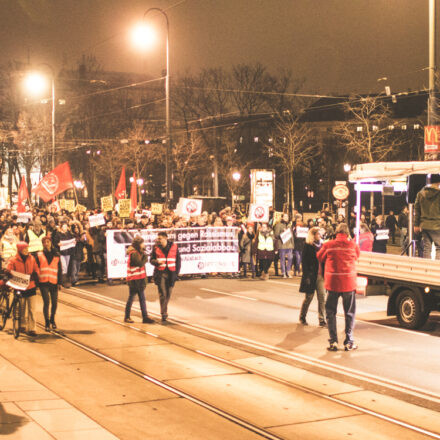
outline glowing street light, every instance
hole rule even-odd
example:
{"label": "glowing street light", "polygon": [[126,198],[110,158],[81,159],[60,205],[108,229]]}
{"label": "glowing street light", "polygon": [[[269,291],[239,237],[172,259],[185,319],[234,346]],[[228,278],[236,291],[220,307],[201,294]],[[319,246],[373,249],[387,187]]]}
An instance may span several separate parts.
{"label": "glowing street light", "polygon": [[232,174],[232,178],[237,182],[241,179],[241,175],[240,172],[235,172]]}
{"label": "glowing street light", "polygon": [[135,47],[139,48],[141,50],[146,50],[151,48],[156,43],[157,39],[157,35],[154,29],[150,26],[144,23],[138,23],[133,29],[131,33],[131,39]]}
{"label": "glowing street light", "polygon": [[345,164],[344,165],[344,171],[348,173],[351,169],[351,165],[347,163]]}

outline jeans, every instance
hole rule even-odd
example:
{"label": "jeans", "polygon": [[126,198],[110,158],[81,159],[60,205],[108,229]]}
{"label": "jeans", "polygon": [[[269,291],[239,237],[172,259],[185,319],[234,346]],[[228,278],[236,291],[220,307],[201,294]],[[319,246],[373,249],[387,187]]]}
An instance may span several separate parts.
{"label": "jeans", "polygon": [[105,276],[106,272],[105,262],[105,258],[103,254],[93,254],[94,259],[94,263],[92,269],[92,277],[95,278],[97,274],[99,280],[103,280]]}
{"label": "jeans", "polygon": [[71,265],[71,282],[74,284],[78,282],[79,277],[79,273],[81,262],[81,261],[75,258],[72,258],[70,263]]}
{"label": "jeans", "polygon": [[422,230],[423,257],[427,259],[431,259],[432,244],[434,241],[435,247],[435,259],[440,261],[440,231],[436,230]]}
{"label": "jeans", "polygon": [[163,271],[160,275],[160,279],[157,285],[158,289],[160,302],[160,306],[162,318],[166,319],[168,316],[168,305],[171,295],[173,288],[170,284],[170,280],[172,275],[166,271]]}
{"label": "jeans", "polygon": [[32,331],[36,331],[35,307],[36,305],[36,294],[28,297],[24,297],[20,299],[20,303],[22,314],[22,321],[21,326],[24,326],[28,332]]}
{"label": "jeans", "polygon": [[68,273],[69,269],[69,265],[71,256],[69,255],[62,255],[60,256],[62,269],[62,274],[65,275]]}
{"label": "jeans", "polygon": [[302,257],[302,252],[298,250],[293,250],[293,252],[295,259],[295,272],[300,272],[300,268]]}
{"label": "jeans", "polygon": [[134,280],[128,282],[129,288],[129,296],[126,304],[125,311],[125,319],[131,318],[130,317],[132,304],[136,295],[138,296],[139,301],[143,319],[145,319],[148,317],[146,304],[145,293],[145,280]]}
{"label": "jeans", "polygon": [[339,297],[342,296],[345,319],[345,332],[346,336],[344,341],[344,345],[353,342],[353,331],[355,323],[356,302],[355,291],[345,292],[335,292],[329,291],[328,294],[325,306],[327,317],[327,321],[330,340],[329,338],[329,343],[338,342],[337,329],[336,316]]}
{"label": "jeans", "polygon": [[281,274],[283,275],[287,275],[290,271],[292,267],[293,257],[293,249],[279,249],[279,254],[280,264]]}
{"label": "jeans", "polygon": [[[319,322],[325,322],[325,297],[324,280],[322,276],[318,275],[316,286],[316,290],[318,302],[318,308]],[[300,313],[300,318],[305,320],[311,302],[314,296],[314,292],[312,293],[306,293],[304,301],[303,301]]]}
{"label": "jeans", "polygon": [[[43,300],[43,313],[45,320],[46,324],[50,323],[54,323],[57,308],[58,292],[58,286],[48,283],[46,284],[41,284],[40,289]],[[51,311],[49,316],[49,305],[51,305]]]}

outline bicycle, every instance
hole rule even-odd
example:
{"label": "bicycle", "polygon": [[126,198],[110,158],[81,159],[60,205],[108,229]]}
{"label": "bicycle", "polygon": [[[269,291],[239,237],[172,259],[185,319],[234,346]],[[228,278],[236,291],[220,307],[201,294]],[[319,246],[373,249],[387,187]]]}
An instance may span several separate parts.
{"label": "bicycle", "polygon": [[[20,291],[14,289],[14,290],[10,289],[6,284],[0,285],[0,331],[4,329],[6,325],[8,319],[12,314],[12,325],[14,337],[15,339],[19,338],[21,325],[22,315],[22,296]],[[11,290],[13,291],[13,298],[10,304],[10,296]]]}

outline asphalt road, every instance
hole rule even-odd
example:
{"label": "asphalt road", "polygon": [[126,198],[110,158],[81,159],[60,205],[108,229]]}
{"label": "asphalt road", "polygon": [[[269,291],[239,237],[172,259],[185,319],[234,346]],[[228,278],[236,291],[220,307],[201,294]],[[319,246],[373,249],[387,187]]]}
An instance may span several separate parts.
{"label": "asphalt road", "polygon": [[[288,280],[274,277],[268,281],[245,279],[208,278],[179,281],[175,287],[169,308],[170,317],[235,336],[252,343],[252,341],[300,358],[306,362],[318,364],[324,368],[342,370],[349,375],[361,374],[375,380],[382,380],[398,387],[406,387],[413,393],[428,393],[440,403],[440,314],[434,314],[422,331],[410,331],[399,328],[396,319],[386,317],[386,296],[358,297],[355,339],[359,345],[359,350],[349,353],[341,350],[335,353],[326,351],[328,335],[327,329],[318,328],[317,303],[316,299],[312,302],[307,319],[310,325],[305,327],[297,322],[303,295],[298,292],[299,278]],[[83,284],[70,290],[77,293],[83,290],[125,302],[128,291],[127,285]],[[160,313],[156,286],[150,283],[146,289],[148,311]],[[341,346],[343,339],[343,317],[338,317],[338,328]]]}

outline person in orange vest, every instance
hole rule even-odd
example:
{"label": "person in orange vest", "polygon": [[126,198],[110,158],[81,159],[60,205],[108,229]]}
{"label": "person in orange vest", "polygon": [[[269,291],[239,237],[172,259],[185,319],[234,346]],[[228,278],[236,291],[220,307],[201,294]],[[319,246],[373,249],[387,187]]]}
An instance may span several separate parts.
{"label": "person in orange vest", "polygon": [[22,241],[17,243],[17,254],[9,260],[6,267],[6,271],[10,273],[14,271],[20,274],[30,275],[29,283],[24,291],[22,289],[22,310],[23,324],[28,324],[23,327],[27,327],[27,332],[29,336],[36,336],[35,303],[36,305],[36,283],[38,280],[39,272],[39,268],[33,256],[29,254],[28,243]]}
{"label": "person in orange vest", "polygon": [[145,297],[146,277],[145,265],[148,260],[148,256],[145,251],[145,244],[143,238],[138,234],[133,240],[131,245],[127,249],[128,258],[127,263],[127,282],[129,289],[129,296],[126,305],[124,322],[129,323],[135,322],[130,317],[132,304],[136,295],[138,296],[143,319],[143,323],[154,323],[154,321],[148,317]]}
{"label": "person in orange vest", "polygon": [[172,291],[172,290],[180,272],[181,260],[177,244],[169,240],[166,232],[161,230],[158,234],[158,238],[151,255],[150,263],[155,266],[153,277],[155,283],[158,287],[162,320],[162,322],[166,322],[168,317],[168,305]]}
{"label": "person in orange vest", "polygon": [[[40,269],[39,284],[40,289],[43,300],[43,313],[45,320],[45,329],[48,333],[51,329],[57,329],[55,321],[55,316],[57,308],[58,294],[58,286],[62,284],[62,267],[59,252],[53,248],[51,238],[47,237],[42,238],[43,251],[37,253],[37,263]],[[51,305],[51,310],[49,316],[49,305]]]}

